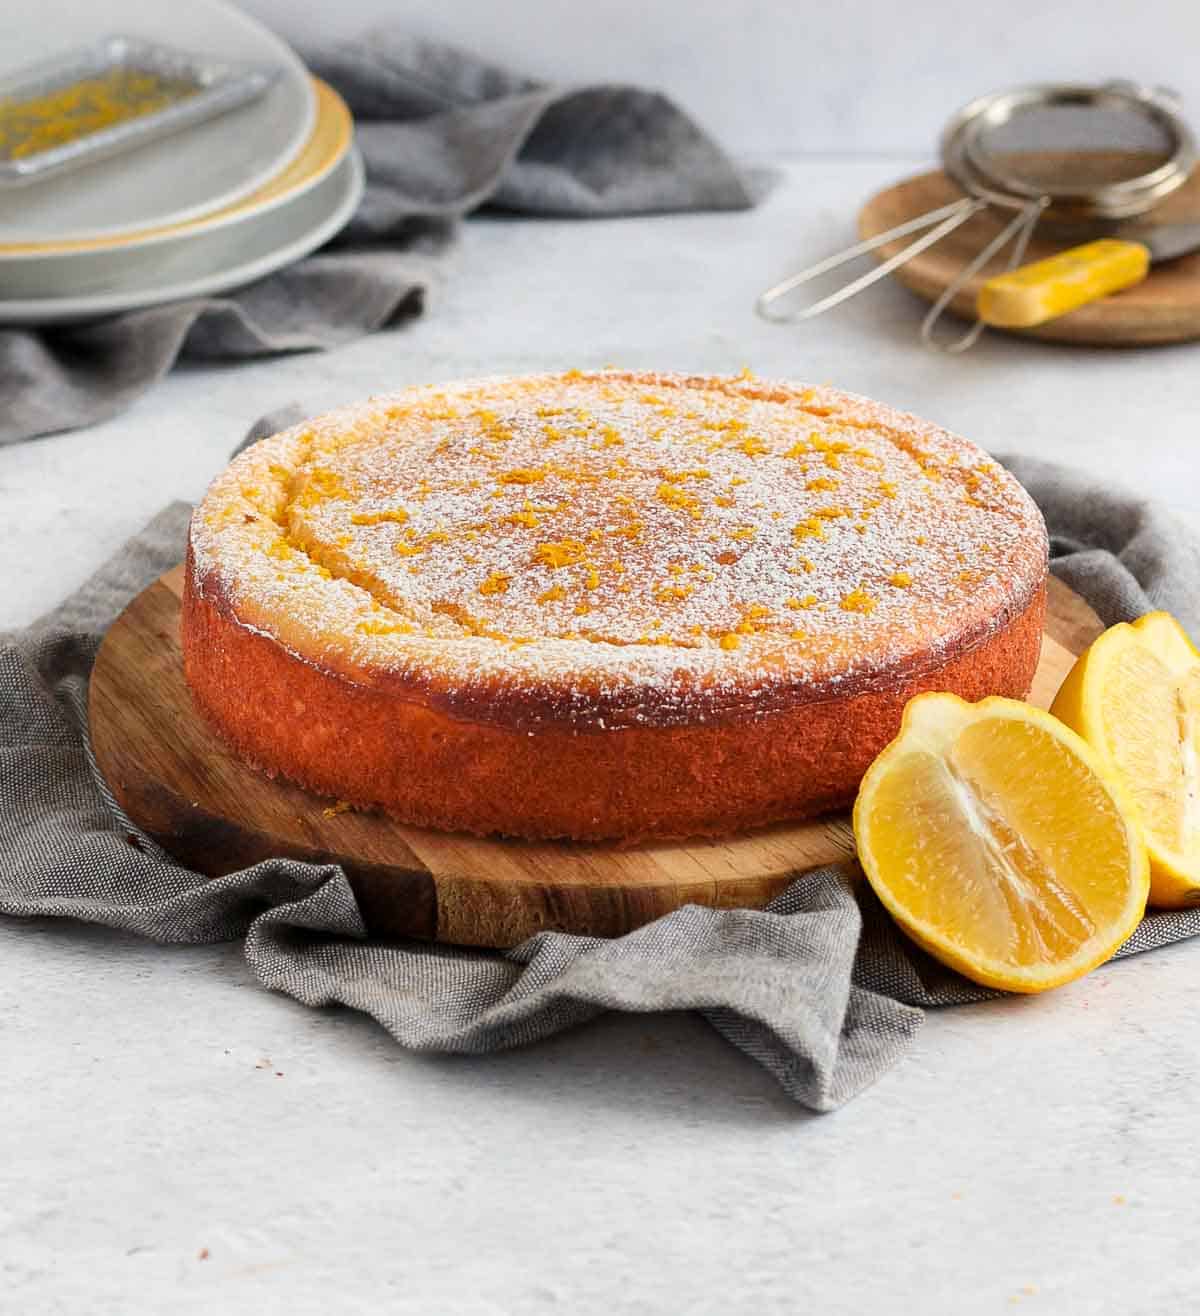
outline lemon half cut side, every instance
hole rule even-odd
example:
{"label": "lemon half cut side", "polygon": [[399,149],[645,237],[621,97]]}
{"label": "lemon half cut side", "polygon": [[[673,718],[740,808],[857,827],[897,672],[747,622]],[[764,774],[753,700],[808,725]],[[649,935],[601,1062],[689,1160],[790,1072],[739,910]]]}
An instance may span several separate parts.
{"label": "lemon half cut side", "polygon": [[1155,611],[1130,624],[1117,624],[1102,634],[1078,660],[1053,703],[1052,712],[1087,741],[1116,776],[1129,797],[1148,848],[1151,872],[1151,904],[1177,908],[1200,903],[1200,654],[1177,621],[1168,613]]}
{"label": "lemon half cut side", "polygon": [[879,755],[864,777],[854,811],[854,828],[861,865],[880,900],[910,937],[936,957],[980,984],[1017,992],[1038,992],[1076,978],[1110,957],[1128,937],[1144,914],[1149,886],[1148,856],[1119,782],[1084,740],[1048,713],[1018,701],[994,697],[972,705],[951,694],[933,693],[918,696],[907,705],[898,737]]}

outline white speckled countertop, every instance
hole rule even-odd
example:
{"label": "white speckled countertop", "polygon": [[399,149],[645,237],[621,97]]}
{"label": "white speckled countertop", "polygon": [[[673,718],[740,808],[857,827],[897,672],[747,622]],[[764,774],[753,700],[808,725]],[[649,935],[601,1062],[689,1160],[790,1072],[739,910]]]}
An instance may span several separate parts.
{"label": "white speckled countertop", "polygon": [[[0,1307],[14,1313],[248,1312],[427,1313],[585,1312],[923,1312],[1165,1313],[1189,1309],[1200,1269],[1180,1218],[1200,1190],[1191,1144],[1200,1109],[1200,1041],[1192,1008],[1200,945],[1185,944],[1107,968],[1051,996],[932,1013],[908,1061],[837,1115],[815,1118],[789,1104],[769,1078],[693,1017],[610,1018],[539,1047],[486,1060],[411,1057],[359,1015],[309,1011],[254,986],[236,947],[160,948],[93,928],[5,920],[0,931]],[[582,224],[473,221],[443,291],[422,321],[324,356],[178,372],[123,416],[95,429],[0,450],[0,626],[21,624],[58,599],[170,497],[195,497],[257,414],[293,398],[317,408],[415,380],[593,364],[755,371],[833,383],[919,412],[997,451],[1024,451],[1076,464],[1192,513],[1200,468],[1200,347],[1094,352],[990,338],[963,360],[935,358],[916,345],[917,304],[897,287],[882,288],[806,329],[767,327],[750,310],[759,286],[848,238],[858,201],[920,160],[797,163],[758,213]]]}

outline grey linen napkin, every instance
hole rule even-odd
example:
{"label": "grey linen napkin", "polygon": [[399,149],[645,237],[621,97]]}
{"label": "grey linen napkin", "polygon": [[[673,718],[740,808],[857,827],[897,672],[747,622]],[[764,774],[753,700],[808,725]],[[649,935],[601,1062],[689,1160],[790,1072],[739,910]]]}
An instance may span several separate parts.
{"label": "grey linen napkin", "polygon": [[[505,954],[412,943],[368,942],[351,889],[340,868],[278,859],[210,881],[176,864],[122,814],[94,768],[86,727],[87,676],[105,628],[134,594],[181,558],[189,508],[177,503],[160,514],[88,583],[42,621],[0,643],[0,915],[86,919],[166,942],[202,943],[244,937],[247,962],[262,984],[312,1006],[338,1003],[367,1012],[408,1049],[481,1054],[532,1042],[613,1009],[632,1012],[696,1009],[727,1039],[765,1067],[795,1100],[817,1111],[832,1110],[871,1084],[900,1059],[919,1028],[923,1007],[967,1003],[996,995],[957,976],[914,947],[898,932],[852,864],[825,868],[798,878],[765,911],[684,908],[626,936],[608,941],[545,931]],[[1058,571],[1111,622],[1162,606],[1196,632],[1200,629],[1200,541],[1163,509],[1095,487],[1084,478],[1044,463],[1015,458],[1008,463],[1048,515]],[[1127,955],[1200,934],[1200,910],[1150,914],[1118,955]]]}
{"label": "grey linen napkin", "polygon": [[80,325],[34,330],[0,327],[0,444],[93,424],[127,407],[183,357],[214,361],[329,348],[419,314],[452,240],[457,218],[486,204],[529,216],[607,217],[653,212],[744,208],[753,204],[755,187],[685,113],[662,95],[621,85],[565,90],[530,81],[441,43],[383,30],[358,42],[307,52],[308,66],[343,94],[356,118],[356,137],[366,165],[367,187],[359,210],[335,242],[291,267],[231,293],[182,301]]}

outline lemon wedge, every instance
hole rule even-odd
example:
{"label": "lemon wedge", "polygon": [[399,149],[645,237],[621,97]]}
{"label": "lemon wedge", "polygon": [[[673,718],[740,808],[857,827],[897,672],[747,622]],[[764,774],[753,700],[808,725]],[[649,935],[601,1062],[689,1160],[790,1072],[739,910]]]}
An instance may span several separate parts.
{"label": "lemon wedge", "polygon": [[1111,626],[1078,660],[1053,703],[1052,713],[1083,736],[1115,773],[1128,794],[1148,848],[1151,873],[1151,904],[1176,908],[1200,902],[1200,655],[1178,622],[1167,612],[1154,612],[1133,623]]}
{"label": "lemon wedge", "polygon": [[861,784],[852,819],[861,865],[880,900],[904,930],[934,956],[980,984],[1017,992],[1037,992],[1075,979],[1111,956],[1134,929],[1145,911],[1149,882],[1146,850],[1117,779],[1082,738],[1044,711],[1014,700],[992,697],[972,705],[949,693],[920,694],[907,705],[899,735],[872,764]]}

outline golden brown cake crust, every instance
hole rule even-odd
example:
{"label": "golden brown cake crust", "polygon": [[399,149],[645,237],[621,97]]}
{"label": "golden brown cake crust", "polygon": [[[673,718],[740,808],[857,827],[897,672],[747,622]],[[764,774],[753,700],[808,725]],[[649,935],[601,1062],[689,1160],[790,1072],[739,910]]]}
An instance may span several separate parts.
{"label": "golden brown cake crust", "polygon": [[905,700],[922,689],[951,689],[967,698],[1026,693],[1039,657],[1047,545],[1040,514],[1017,483],[976,447],[914,418],[848,395],[750,379],[577,372],[410,390],[320,418],[255,445],[218,477],[193,519],[184,597],[184,667],[200,708],[245,758],[311,788],[422,826],[585,839],[718,834],[848,803],[867,764],[895,732]]}

